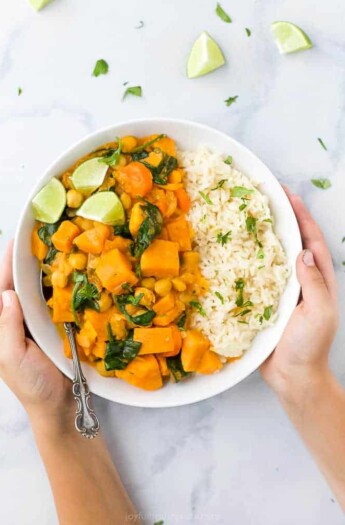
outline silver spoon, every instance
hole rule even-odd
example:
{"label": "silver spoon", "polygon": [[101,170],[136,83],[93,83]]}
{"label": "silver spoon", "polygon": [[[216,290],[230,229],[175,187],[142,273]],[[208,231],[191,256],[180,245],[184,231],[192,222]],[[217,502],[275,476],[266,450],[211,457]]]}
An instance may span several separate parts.
{"label": "silver spoon", "polygon": [[[76,430],[88,439],[92,439],[96,437],[99,431],[100,427],[99,421],[94,411],[91,407],[91,394],[85,377],[82,371],[75,338],[75,323],[65,322],[64,327],[65,331],[68,338],[72,353],[72,358],[74,374],[73,385],[72,392],[77,403],[75,423]],[[40,282],[41,295],[45,301],[48,299],[46,291],[48,289],[43,287],[43,273],[41,269]]]}

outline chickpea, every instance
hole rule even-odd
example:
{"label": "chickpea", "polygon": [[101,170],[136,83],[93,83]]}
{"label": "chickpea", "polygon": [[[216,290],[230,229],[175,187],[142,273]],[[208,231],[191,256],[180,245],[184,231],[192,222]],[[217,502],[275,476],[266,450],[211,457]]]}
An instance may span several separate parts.
{"label": "chickpea", "polygon": [[187,287],[185,282],[179,278],[176,278],[172,279],[172,284],[175,290],[179,292],[183,292],[185,291]]}
{"label": "chickpea", "polygon": [[74,189],[70,189],[67,193],[67,206],[71,208],[79,208],[81,205],[84,199],[82,194],[76,190]]}
{"label": "chickpea", "polygon": [[119,160],[118,158],[117,166],[122,167],[126,166],[127,162],[127,160],[125,156],[126,155],[120,155]]}
{"label": "chickpea", "polygon": [[69,263],[72,267],[74,269],[78,270],[82,270],[86,268],[87,264],[87,255],[80,253],[72,253],[69,257]]}
{"label": "chickpea", "polygon": [[50,275],[45,275],[42,280],[43,286],[47,287],[51,287],[52,286],[51,277]]}
{"label": "chickpea", "polygon": [[120,199],[125,210],[129,210],[131,207],[132,203],[131,198],[128,193],[127,195],[125,192],[121,194]]}
{"label": "chickpea", "polygon": [[143,278],[141,281],[141,285],[145,288],[149,289],[150,290],[154,290],[155,282],[156,282],[154,278],[150,277],[148,278]]}
{"label": "chickpea", "polygon": [[121,139],[121,145],[122,145],[121,149],[124,153],[128,153],[132,151],[137,145],[137,140],[135,137],[131,136],[126,136]]}
{"label": "chickpea", "polygon": [[139,304],[143,306],[150,307],[155,301],[155,297],[154,293],[150,290],[146,288],[142,287],[138,287],[135,291],[134,296],[137,297],[142,294],[143,294],[139,302]]}
{"label": "chickpea", "polygon": [[170,292],[172,288],[172,284],[170,280],[165,278],[166,279],[159,279],[155,284],[154,289],[157,294],[161,296],[165,296],[166,295]]}
{"label": "chickpea", "polygon": [[51,282],[53,287],[57,287],[62,288],[66,287],[68,281],[68,277],[65,274],[58,271],[56,271],[52,273],[51,278]]}
{"label": "chickpea", "polygon": [[102,292],[100,298],[98,302],[100,310],[100,312],[104,312],[108,310],[112,306],[113,302],[111,297],[108,293],[104,292]]}
{"label": "chickpea", "polygon": [[111,316],[110,323],[113,334],[114,335],[116,339],[125,339],[127,335],[126,324],[126,322],[124,318],[119,314],[115,314]]}

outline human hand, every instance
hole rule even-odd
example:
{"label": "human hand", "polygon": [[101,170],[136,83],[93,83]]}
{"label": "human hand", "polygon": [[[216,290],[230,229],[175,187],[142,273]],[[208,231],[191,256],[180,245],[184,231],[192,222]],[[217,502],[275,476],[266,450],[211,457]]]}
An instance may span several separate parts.
{"label": "human hand", "polygon": [[73,423],[73,406],[70,381],[62,374],[34,342],[25,336],[22,310],[17,296],[13,289],[12,260],[13,243],[11,243],[7,250],[0,268],[0,376],[14,393],[23,405],[33,424],[55,427],[59,425],[59,431],[69,428],[71,420]]}
{"label": "human hand", "polygon": [[302,289],[302,297],[291,318],[275,351],[261,367],[261,372],[264,379],[277,394],[289,399],[299,398],[313,384],[319,384],[329,372],[328,365],[328,354],[337,329],[338,323],[337,286],[331,256],[322,233],[298,195],[293,195],[286,191],[294,210],[300,229],[305,250],[298,257],[296,265],[298,279]]}

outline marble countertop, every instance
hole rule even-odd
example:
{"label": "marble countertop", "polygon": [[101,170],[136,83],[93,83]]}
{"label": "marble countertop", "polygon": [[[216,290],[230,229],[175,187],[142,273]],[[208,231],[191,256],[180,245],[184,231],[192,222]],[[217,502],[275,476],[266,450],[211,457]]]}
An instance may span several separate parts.
{"label": "marble countertop", "polygon": [[[111,0],[56,0],[38,14],[23,0],[1,1],[0,35],[0,251],[14,234],[16,222],[29,190],[48,164],[69,145],[96,129],[124,119],[154,116],[178,117],[206,123],[224,131],[247,146],[263,159],[281,181],[302,194],[323,229],[333,252],[344,313],[344,275],[345,245],[341,242],[345,232],[344,198],[345,138],[344,116],[345,100],[345,48],[343,22],[345,11],[343,0],[249,0],[221,2],[233,18],[233,25],[223,23],[214,14],[215,2],[174,0],[168,2],[129,0],[120,4]],[[343,523],[343,516],[330,491],[278,403],[256,372],[232,390],[199,404],[175,409],[139,409],[116,405],[99,398],[95,401],[113,457],[139,510],[145,515],[147,525],[163,518],[165,525],[274,525]],[[56,525],[57,520],[49,487],[25,413],[12,394],[0,382],[0,523],[7,525]],[[186,57],[195,37],[207,29],[221,45],[227,57],[227,65],[211,75],[190,82],[185,76]],[[287,56],[279,55],[270,35],[269,24],[276,19],[295,21],[308,33],[315,45],[313,51]],[[344,323],[332,350],[331,365],[340,379],[345,384]],[[143,86],[143,97],[121,101],[124,81]],[[105,58],[110,64],[109,74],[95,79],[90,74],[98,58]],[[310,178],[329,177],[333,187],[325,191],[313,187]],[[223,100],[238,94],[237,103],[227,109]],[[328,146],[325,152],[316,139],[320,136]],[[145,23],[143,29],[135,29],[141,19]],[[249,39],[244,27],[253,30]]]}

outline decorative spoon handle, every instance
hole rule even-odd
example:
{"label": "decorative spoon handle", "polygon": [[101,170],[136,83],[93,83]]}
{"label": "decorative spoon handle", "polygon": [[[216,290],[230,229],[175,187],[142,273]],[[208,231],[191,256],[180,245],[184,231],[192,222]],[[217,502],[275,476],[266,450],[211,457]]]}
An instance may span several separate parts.
{"label": "decorative spoon handle", "polygon": [[64,328],[68,338],[72,352],[73,367],[74,371],[73,388],[73,392],[77,405],[75,424],[76,429],[85,437],[89,439],[92,439],[96,437],[99,431],[100,427],[99,421],[94,411],[90,406],[91,394],[86,380],[82,371],[79,357],[75,339],[75,328],[73,323],[64,323]]}

